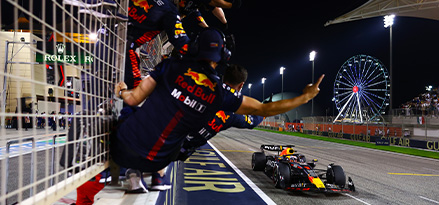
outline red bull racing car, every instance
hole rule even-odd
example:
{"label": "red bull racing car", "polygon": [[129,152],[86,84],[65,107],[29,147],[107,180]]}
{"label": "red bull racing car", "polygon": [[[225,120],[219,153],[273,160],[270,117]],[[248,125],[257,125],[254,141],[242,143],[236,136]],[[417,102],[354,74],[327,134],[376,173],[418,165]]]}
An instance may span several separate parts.
{"label": "red bull racing car", "polygon": [[[252,158],[251,166],[254,171],[264,171],[266,175],[273,180],[276,188],[280,188],[285,190],[298,191],[309,191],[329,193],[343,193],[355,191],[355,187],[351,178],[349,176],[347,185],[346,182],[346,176],[341,166],[332,164],[329,164],[326,170],[320,169],[315,169],[317,158],[307,163],[305,156],[302,154],[295,153],[294,148],[293,150],[294,145],[261,145],[261,152],[254,152]],[[277,155],[266,155],[264,150],[273,151],[278,151]]]}

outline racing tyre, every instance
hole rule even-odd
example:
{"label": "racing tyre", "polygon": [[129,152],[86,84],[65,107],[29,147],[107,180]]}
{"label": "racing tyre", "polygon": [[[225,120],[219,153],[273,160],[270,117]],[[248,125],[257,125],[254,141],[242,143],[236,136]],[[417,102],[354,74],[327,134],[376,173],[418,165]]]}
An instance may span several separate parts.
{"label": "racing tyre", "polygon": [[275,188],[281,188],[280,184],[281,178],[280,176],[279,165],[278,165],[274,167],[273,172],[273,178],[275,186]]}
{"label": "racing tyre", "polygon": [[331,184],[334,184],[340,187],[340,188],[344,188],[346,183],[346,177],[344,171],[341,166],[337,165],[332,165],[330,169],[329,167],[327,170],[327,182]]}
{"label": "racing tyre", "polygon": [[257,171],[263,171],[265,167],[266,161],[266,157],[264,153],[260,152],[254,152],[252,156],[252,160],[251,164],[252,166],[252,170]]}
{"label": "racing tyre", "polygon": [[289,170],[291,169],[289,165],[288,164],[280,163],[278,169],[279,172],[278,177],[279,188],[285,189],[290,186],[291,171]]}

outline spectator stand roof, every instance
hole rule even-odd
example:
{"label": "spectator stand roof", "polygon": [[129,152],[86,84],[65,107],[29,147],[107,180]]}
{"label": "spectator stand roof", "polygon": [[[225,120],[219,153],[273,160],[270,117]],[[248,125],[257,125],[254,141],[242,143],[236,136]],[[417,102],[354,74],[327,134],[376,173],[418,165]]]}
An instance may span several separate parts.
{"label": "spectator stand roof", "polygon": [[353,21],[358,20],[391,14],[399,16],[413,17],[439,20],[439,0],[374,0],[370,0],[365,3],[359,7],[347,13],[332,20],[326,22],[324,26],[328,26],[334,24]]}

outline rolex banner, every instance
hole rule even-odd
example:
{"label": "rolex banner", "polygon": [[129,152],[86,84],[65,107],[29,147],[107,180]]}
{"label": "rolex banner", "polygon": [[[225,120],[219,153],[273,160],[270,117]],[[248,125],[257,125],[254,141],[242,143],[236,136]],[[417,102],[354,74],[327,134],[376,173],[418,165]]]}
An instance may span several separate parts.
{"label": "rolex banner", "polygon": [[[94,58],[92,55],[94,52],[94,44],[88,44],[80,43],[80,49],[78,49],[78,45],[73,44],[66,42],[67,43],[61,42],[52,42],[54,41],[46,43],[46,54],[38,53],[36,55],[36,61],[42,63],[51,64],[56,62],[60,63],[81,64],[79,65],[85,64],[89,64],[93,63]],[[36,47],[40,50],[43,50],[43,42],[38,42]],[[84,51],[84,47],[88,52]]]}

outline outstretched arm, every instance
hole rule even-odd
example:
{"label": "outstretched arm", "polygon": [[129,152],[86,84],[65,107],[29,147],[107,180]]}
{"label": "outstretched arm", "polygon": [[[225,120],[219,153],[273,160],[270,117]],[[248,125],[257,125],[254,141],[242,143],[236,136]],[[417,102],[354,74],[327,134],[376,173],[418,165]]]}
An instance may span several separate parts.
{"label": "outstretched arm", "polygon": [[[143,79],[139,85],[135,88],[131,90],[125,90],[127,89],[127,85],[123,82],[119,82],[115,87],[115,93],[117,97],[121,97],[125,103],[131,106],[136,106],[140,104],[142,102],[152,93],[155,88],[157,83],[156,82],[152,77],[148,75],[147,77]],[[123,90],[122,91],[119,96],[119,90]]]}
{"label": "outstretched arm", "polygon": [[223,24],[227,24],[227,19],[226,21],[225,15],[223,9],[219,7],[215,7],[212,11],[212,14]]}
{"label": "outstretched arm", "polygon": [[241,105],[235,113],[238,114],[246,114],[257,115],[266,117],[284,113],[301,105],[306,103],[310,100],[314,98],[320,91],[319,86],[325,75],[322,75],[317,81],[314,85],[310,84],[305,87],[303,91],[303,94],[297,97],[289,99],[274,102],[270,103],[264,104],[253,98],[245,96],[243,97],[243,101]]}
{"label": "outstretched arm", "polygon": [[217,7],[225,8],[227,9],[232,8],[232,3],[228,2],[224,0],[211,0],[209,4],[210,6]]}

